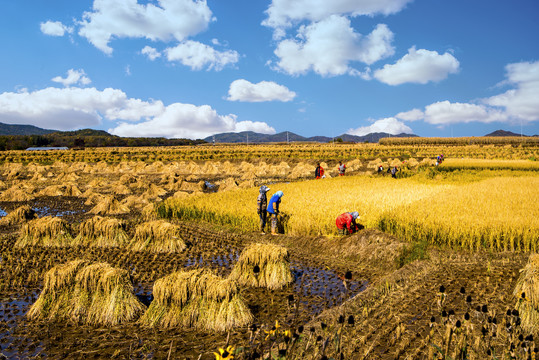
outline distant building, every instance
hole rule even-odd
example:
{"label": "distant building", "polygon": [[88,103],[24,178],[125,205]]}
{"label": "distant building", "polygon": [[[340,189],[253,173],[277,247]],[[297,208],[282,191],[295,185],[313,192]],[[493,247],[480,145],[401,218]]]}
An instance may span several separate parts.
{"label": "distant building", "polygon": [[39,151],[56,150],[68,150],[68,147],[30,147],[24,150],[29,151]]}

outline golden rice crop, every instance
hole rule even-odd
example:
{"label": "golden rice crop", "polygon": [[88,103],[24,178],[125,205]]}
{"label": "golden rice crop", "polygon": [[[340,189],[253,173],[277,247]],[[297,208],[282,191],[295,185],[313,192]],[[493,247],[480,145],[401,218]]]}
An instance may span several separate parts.
{"label": "golden rice crop", "polygon": [[[375,227],[379,216],[385,211],[423,199],[428,198],[439,192],[443,192],[452,187],[452,185],[437,183],[422,183],[408,179],[395,180],[388,177],[378,178],[359,176],[347,176],[329,179],[313,180],[283,184],[272,184],[268,198],[279,189],[285,192],[279,209],[290,217],[285,226],[285,232],[294,235],[309,235],[332,234],[337,232],[335,221],[336,217],[344,212],[358,211],[361,217],[360,222],[368,227]],[[258,192],[258,188],[250,188],[183,198],[171,198],[159,205],[157,212],[164,217],[175,217],[187,219],[200,219],[210,222],[234,227],[247,231],[258,228],[258,215],[254,209]]]}
{"label": "golden rice crop", "polygon": [[539,177],[526,177],[502,177],[473,182],[440,191],[426,201],[420,201],[386,212],[380,218],[378,226],[381,230],[387,231],[409,241],[422,240],[436,244],[464,247],[471,249],[485,247],[495,250],[511,250],[536,251],[539,231],[539,191]]}
{"label": "golden rice crop", "polygon": [[118,247],[127,245],[129,241],[128,235],[126,233],[126,225],[124,221],[113,218],[95,216],[87,220],[79,225],[79,234],[75,239],[74,244],[78,245],[104,247]]}
{"label": "golden rice crop", "polygon": [[478,170],[487,169],[496,170],[500,169],[523,170],[532,170],[534,171],[539,170],[539,161],[523,160],[488,159],[481,159],[459,158],[457,159],[446,159],[440,166],[441,169],[480,169]]}
{"label": "golden rice crop", "polygon": [[531,254],[526,266],[522,270],[513,293],[514,296],[518,299],[515,308],[519,311],[519,315],[521,319],[521,327],[528,333],[538,334],[539,327],[539,254]]}
{"label": "golden rice crop", "polygon": [[224,279],[205,269],[195,269],[190,271],[178,271],[157,280],[154,285],[153,290],[154,299],[146,312],[140,319],[140,323],[146,326],[163,328],[180,327],[193,327],[199,329],[217,331],[225,331],[237,327],[245,326],[252,322],[253,316],[239,294],[238,284],[233,279]]}
{"label": "golden rice crop", "polygon": [[289,254],[287,249],[278,245],[270,244],[254,243],[245,248],[240,256],[231,273],[228,278],[236,280],[243,285],[258,287],[266,287],[270,289],[280,289],[293,281],[293,276],[290,269]]}
{"label": "golden rice crop", "polygon": [[16,247],[35,246],[68,246],[72,244],[73,239],[71,233],[71,226],[64,220],[58,217],[48,216],[33,220],[24,224],[21,229],[19,238],[15,244]]}
{"label": "golden rice crop", "polygon": [[65,320],[77,323],[83,323],[91,325],[112,326],[134,320],[143,313],[145,307],[136,297],[133,293],[133,288],[126,270],[115,268],[105,263],[96,263],[90,264],[84,260],[75,260],[65,264],[55,266],[45,274],[43,289],[39,297],[29,310],[27,315],[29,319],[34,320],[60,321]]}
{"label": "golden rice crop", "polygon": [[129,246],[131,250],[136,251],[167,252],[181,252],[187,247],[181,236],[181,228],[178,226],[162,220],[156,220],[143,223],[136,226],[134,236]]}

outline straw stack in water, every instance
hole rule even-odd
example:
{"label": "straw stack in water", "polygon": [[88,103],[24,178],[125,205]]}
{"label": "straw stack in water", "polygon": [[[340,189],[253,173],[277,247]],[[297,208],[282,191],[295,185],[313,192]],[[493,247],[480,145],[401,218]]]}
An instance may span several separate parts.
{"label": "straw stack in water", "polygon": [[37,218],[37,214],[35,212],[31,207],[27,205],[22,205],[24,206],[19,207],[10,213],[0,220],[1,223],[8,225],[20,224]]}
{"label": "straw stack in water", "polygon": [[20,236],[15,245],[16,247],[35,246],[68,246],[72,244],[73,239],[71,235],[71,227],[66,221],[58,217],[48,216],[33,220],[23,225]]}
{"label": "straw stack in water", "polygon": [[280,289],[293,281],[293,276],[290,269],[289,254],[287,249],[279,245],[255,243],[248,246],[241,254],[229,277],[236,280],[243,285],[259,287],[266,287],[270,289]]}
{"label": "straw stack in water", "polygon": [[527,264],[522,270],[513,293],[516,298],[518,299],[515,307],[519,312],[522,328],[529,333],[537,334],[539,329],[539,254],[531,254]]}
{"label": "straw stack in water", "polygon": [[118,219],[98,216],[95,216],[82,223],[79,228],[79,233],[74,242],[77,245],[104,247],[118,247],[127,245],[129,241],[128,236],[126,233],[126,226],[125,222]]}
{"label": "straw stack in water", "polygon": [[197,269],[189,271],[179,271],[159,279],[155,283],[153,289],[154,299],[145,314],[141,317],[140,321],[144,326],[169,328],[174,327],[193,327],[199,329],[217,331],[225,331],[238,326],[245,326],[252,322],[253,317],[250,311],[241,298],[237,284],[234,280],[222,278],[205,269]]}
{"label": "straw stack in water", "polygon": [[154,221],[146,222],[139,225],[135,228],[135,234],[130,245],[131,250],[136,251],[147,251],[163,253],[170,252],[181,252],[187,247],[181,236],[181,230],[179,226],[170,223],[163,220],[156,220]]}
{"label": "straw stack in water", "polygon": [[38,320],[59,321],[64,320],[92,325],[105,326],[111,326],[130,321],[141,315],[146,308],[136,297],[133,293],[133,288],[126,270],[115,268],[105,263],[98,263],[90,264],[84,260],[75,260],[65,264],[55,266],[45,274],[43,289],[39,297],[26,314],[30,320]]}

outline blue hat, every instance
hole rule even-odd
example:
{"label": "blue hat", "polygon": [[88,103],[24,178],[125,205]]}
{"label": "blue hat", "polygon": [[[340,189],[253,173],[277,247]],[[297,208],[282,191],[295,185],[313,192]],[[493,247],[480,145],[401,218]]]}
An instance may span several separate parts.
{"label": "blue hat", "polygon": [[281,197],[284,195],[282,191],[278,191],[274,194],[276,195],[280,198]]}
{"label": "blue hat", "polygon": [[359,214],[356,210],[356,212],[349,213],[351,214],[353,219],[355,220],[355,219],[359,218]]}

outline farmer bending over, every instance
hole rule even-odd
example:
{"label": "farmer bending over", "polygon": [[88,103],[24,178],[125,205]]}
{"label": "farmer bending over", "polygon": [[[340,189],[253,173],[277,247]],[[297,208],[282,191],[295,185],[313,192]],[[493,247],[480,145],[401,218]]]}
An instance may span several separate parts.
{"label": "farmer bending over", "polygon": [[271,214],[271,234],[273,235],[277,235],[279,209],[279,207],[283,193],[282,191],[278,191],[274,194],[273,194],[268,203],[267,212]]}
{"label": "farmer bending over", "polygon": [[260,193],[257,198],[257,212],[259,216],[260,220],[260,230],[262,234],[265,234],[265,229],[267,217],[267,198],[266,193],[271,189],[264,185],[262,185],[259,191]]}
{"label": "farmer bending over", "polygon": [[344,235],[351,234],[359,230],[359,225],[355,223],[357,219],[359,219],[359,212],[345,212],[337,217],[336,222],[337,227],[340,235]]}

